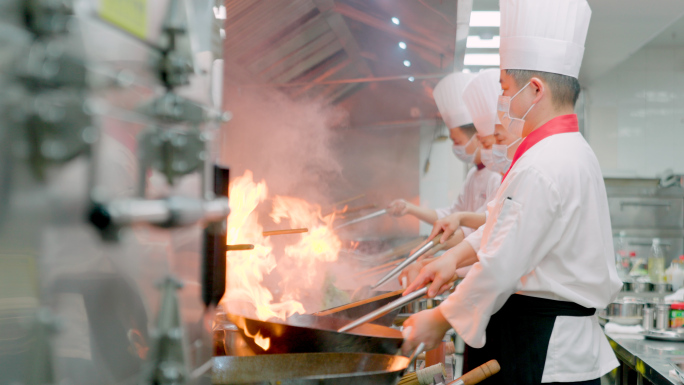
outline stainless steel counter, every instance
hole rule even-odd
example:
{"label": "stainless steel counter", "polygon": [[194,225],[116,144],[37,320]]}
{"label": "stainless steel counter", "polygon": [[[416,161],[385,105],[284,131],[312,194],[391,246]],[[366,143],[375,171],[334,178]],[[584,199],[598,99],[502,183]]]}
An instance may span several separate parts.
{"label": "stainless steel counter", "polygon": [[684,363],[684,342],[670,342],[645,339],[639,340],[614,337],[606,335],[621,364],[617,380],[617,384],[642,384],[645,380],[656,385],[682,385],[677,380],[670,377],[669,373],[672,368],[670,363]]}

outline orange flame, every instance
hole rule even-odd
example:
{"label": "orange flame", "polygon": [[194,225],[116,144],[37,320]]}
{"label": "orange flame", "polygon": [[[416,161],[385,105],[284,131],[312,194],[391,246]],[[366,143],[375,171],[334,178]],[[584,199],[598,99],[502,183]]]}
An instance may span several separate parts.
{"label": "orange flame", "polygon": [[313,288],[321,286],[323,277],[318,272],[317,266],[322,262],[333,262],[337,260],[342,243],[332,229],[333,216],[322,217],[321,212],[321,206],[312,205],[302,199],[290,197],[276,196],[273,200],[273,209],[270,217],[277,223],[287,218],[290,222],[291,227],[308,227],[310,232],[302,234],[298,243],[285,247],[285,255],[288,259],[282,268],[284,278],[281,284],[285,292],[284,298],[295,298],[304,281],[304,285]]}
{"label": "orange flame", "polygon": [[[230,189],[230,206],[231,212],[228,218],[228,244],[254,244],[254,250],[234,251],[227,251],[228,266],[226,294],[222,301],[230,303],[241,302],[251,303],[256,308],[256,317],[262,321],[273,317],[283,320],[295,313],[305,313],[305,308],[301,301],[301,290],[312,291],[321,291],[323,278],[319,271],[320,264],[337,260],[341,246],[341,242],[332,229],[333,216],[322,217],[320,207],[297,198],[278,196],[274,197],[271,218],[278,224],[288,219],[290,227],[305,227],[309,229],[308,233],[288,235],[296,243],[285,246],[284,255],[277,259],[274,253],[270,238],[262,236],[263,227],[259,222],[256,208],[269,196],[265,181],[255,183],[251,172],[247,171],[233,182]],[[273,294],[263,285],[264,279],[277,268],[283,277],[280,283],[283,290],[280,302],[275,302]],[[257,333],[254,341],[261,346],[270,346],[270,341]]]}
{"label": "orange flame", "polygon": [[260,330],[254,337],[254,342],[265,351],[267,351],[270,347],[270,338],[262,336]]}
{"label": "orange flame", "polygon": [[241,318],[237,321],[237,325],[244,333],[246,337],[253,339],[255,343],[265,351],[270,348],[270,337],[263,337],[259,329],[256,334],[251,334],[248,329],[246,325],[245,320]]}

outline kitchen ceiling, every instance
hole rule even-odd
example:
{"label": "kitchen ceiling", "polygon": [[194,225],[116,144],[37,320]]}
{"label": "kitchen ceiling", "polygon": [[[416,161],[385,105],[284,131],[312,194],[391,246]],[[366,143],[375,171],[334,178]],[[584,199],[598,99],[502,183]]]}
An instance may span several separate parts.
{"label": "kitchen ceiling", "polygon": [[[422,119],[434,119],[437,113],[432,97],[432,89],[442,75],[453,71],[457,24],[457,10],[460,6],[464,14],[458,20],[467,27],[461,33],[466,36],[470,1],[442,0],[304,0],[281,1],[259,0],[228,0],[225,4],[227,11],[224,46],[226,59],[226,84],[228,88],[245,87],[275,87],[294,98],[323,98],[346,108],[350,113],[349,124],[353,127],[393,127],[404,124],[419,124]],[[398,26],[391,18],[398,18]],[[367,80],[348,82],[355,79]]]}
{"label": "kitchen ceiling", "polygon": [[678,0],[662,0],[654,1],[632,0],[588,0],[592,10],[592,18],[587,38],[584,58],[580,75],[580,81],[583,86],[588,86],[602,75],[625,60],[657,36],[664,30],[684,15],[684,1]]}
{"label": "kitchen ceiling", "polygon": [[[406,0],[300,0],[282,1],[260,0],[226,0],[227,13],[224,44],[226,56],[226,87],[274,87],[294,98],[322,98],[345,108],[350,112],[349,126],[368,128],[390,128],[414,126],[438,116],[432,97],[432,90],[442,74],[452,72],[454,65],[457,10],[460,6],[459,22],[467,24],[471,5],[473,11],[498,11],[498,0]],[[680,0],[662,0],[646,3],[642,0],[589,0],[592,17],[580,79],[585,87],[630,56],[684,15],[684,2]],[[460,24],[459,35],[472,35],[487,39],[498,35],[498,27],[469,27]],[[467,54],[497,54],[498,48],[467,48]],[[488,66],[473,65],[465,67],[475,72]],[[398,19],[399,25],[392,22],[393,16]],[[460,59],[456,67],[462,66]]]}

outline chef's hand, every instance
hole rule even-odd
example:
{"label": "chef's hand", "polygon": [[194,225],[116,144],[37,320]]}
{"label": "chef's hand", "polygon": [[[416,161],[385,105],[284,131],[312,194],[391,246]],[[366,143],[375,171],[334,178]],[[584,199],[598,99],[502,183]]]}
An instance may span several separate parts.
{"label": "chef's hand", "polygon": [[451,327],[448,322],[442,314],[438,307],[416,313],[412,315],[403,323],[404,331],[404,342],[402,346],[402,351],[407,355],[413,352],[420,343],[425,343],[425,351],[437,348],[441,342],[445,334]]}
{"label": "chef's hand", "polygon": [[403,199],[397,199],[390,203],[387,208],[389,214],[398,217],[404,216],[404,215],[408,214],[411,204]]}
{"label": "chef's hand", "polygon": [[398,278],[399,284],[403,287],[404,278],[408,284],[412,283],[418,275],[423,267],[431,262],[434,259],[432,258],[428,259],[424,259],[420,260],[420,259],[406,267],[400,274]]}
{"label": "chef's hand", "polygon": [[438,235],[443,232],[443,234],[440,240],[440,243],[445,243],[461,226],[461,213],[457,212],[449,215],[438,220],[434,223],[432,231],[430,235],[426,241],[430,241]]}
{"label": "chef's hand", "polygon": [[456,273],[457,266],[457,255],[452,252],[454,249],[452,248],[438,258],[435,259],[423,267],[417,277],[409,284],[408,288],[404,291],[403,295],[406,295],[425,286],[426,285],[432,283],[427,293],[427,298],[432,298],[444,292],[450,288],[453,283],[458,277]]}

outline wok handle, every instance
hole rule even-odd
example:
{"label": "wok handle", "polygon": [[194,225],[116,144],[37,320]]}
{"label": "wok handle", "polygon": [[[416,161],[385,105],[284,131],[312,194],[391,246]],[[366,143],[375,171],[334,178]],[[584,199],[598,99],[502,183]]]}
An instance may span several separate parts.
{"label": "wok handle", "polygon": [[338,333],[346,332],[359,326],[366,323],[371,322],[391,312],[396,309],[401,307],[425,295],[427,292],[429,286],[426,287],[399,298],[364,316],[338,329]]}
{"label": "wok handle", "polygon": [[392,270],[388,273],[375,284],[370,288],[374,289],[380,286],[392,278],[401,273],[402,270],[415,261],[421,256],[430,250],[434,248],[438,251],[445,246],[439,244],[443,233],[440,234],[420,248]]}
{"label": "wok handle", "polygon": [[473,385],[478,383],[492,376],[500,371],[500,366],[497,360],[491,360],[486,363],[481,365],[462,376],[458,379],[448,384],[449,385]]}
{"label": "wok handle", "polygon": [[414,364],[419,354],[423,352],[425,348],[425,343],[420,343],[416,349],[414,351],[409,358],[409,362],[408,367],[409,367]]}

